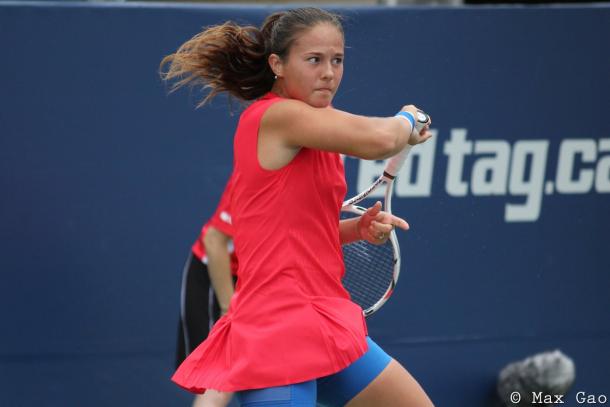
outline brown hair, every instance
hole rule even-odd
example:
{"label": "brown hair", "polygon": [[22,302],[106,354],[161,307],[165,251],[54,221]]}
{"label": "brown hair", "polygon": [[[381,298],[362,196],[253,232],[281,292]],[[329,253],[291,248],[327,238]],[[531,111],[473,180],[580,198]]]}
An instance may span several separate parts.
{"label": "brown hair", "polygon": [[[339,15],[317,8],[309,7],[277,12],[268,16],[260,29],[253,26],[242,26],[230,21],[220,25],[209,27],[186,42],[174,53],[167,56],[163,59],[160,66],[162,78],[167,81],[176,80],[170,89],[173,91],[185,85],[200,86],[210,91],[198,106],[202,106],[219,93],[224,92],[245,101],[256,99],[271,90],[274,82],[274,75],[268,64],[269,54],[276,54],[282,59],[286,57],[298,33],[321,23],[331,23],[344,35]],[[162,70],[168,65],[167,70]]]}

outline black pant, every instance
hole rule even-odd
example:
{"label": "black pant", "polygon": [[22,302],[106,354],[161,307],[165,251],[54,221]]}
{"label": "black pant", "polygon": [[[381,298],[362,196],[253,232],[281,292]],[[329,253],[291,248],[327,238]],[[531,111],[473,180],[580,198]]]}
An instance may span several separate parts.
{"label": "black pant", "polygon": [[220,315],[220,307],[210,282],[207,266],[191,253],[184,267],[181,292],[181,307],[178,328],[176,355],[176,367],[207,337],[211,328]]}

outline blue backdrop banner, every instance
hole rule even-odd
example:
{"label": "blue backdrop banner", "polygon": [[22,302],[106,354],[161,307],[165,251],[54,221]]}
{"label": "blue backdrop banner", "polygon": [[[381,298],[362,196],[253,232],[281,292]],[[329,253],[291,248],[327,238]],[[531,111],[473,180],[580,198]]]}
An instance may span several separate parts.
{"label": "blue backdrop banner", "polygon": [[[415,8],[358,7],[338,9],[345,17],[346,45],[345,76],[334,106],[357,114],[391,116],[405,104],[416,103],[432,115],[435,138],[415,149],[396,180],[394,211],[409,220],[411,231],[399,235],[404,264],[395,295],[369,322],[372,337],[413,373],[438,406],[465,407],[496,405],[495,386],[499,370],[508,363],[542,351],[559,349],[574,359],[578,377],[567,399],[574,405],[577,392],[610,396],[610,323],[610,247],[607,240],[610,232],[610,6]],[[211,215],[232,167],[232,138],[241,106],[222,97],[202,109],[194,109],[202,94],[193,89],[170,94],[157,73],[161,59],[206,26],[229,20],[258,25],[274,7],[84,3],[0,3],[1,90],[0,95],[0,322],[0,406],[56,406],[189,405],[190,396],[171,383],[182,266],[203,222]],[[346,159],[349,196],[371,182],[382,170],[383,162]]]}

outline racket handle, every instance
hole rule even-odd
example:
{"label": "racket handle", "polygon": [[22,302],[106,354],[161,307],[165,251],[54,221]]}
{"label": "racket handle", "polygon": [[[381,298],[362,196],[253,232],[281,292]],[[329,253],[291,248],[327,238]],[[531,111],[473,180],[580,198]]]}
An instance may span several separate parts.
{"label": "racket handle", "polygon": [[385,169],[385,173],[392,178],[395,177],[402,167],[412,147],[412,145],[407,144],[398,154],[390,158],[387,164]]}
{"label": "racket handle", "polygon": [[[385,168],[385,172],[389,177],[394,178],[403,166],[406,159],[410,151],[413,146],[408,143],[401,152],[391,158]],[[418,134],[430,121],[430,117],[424,112],[418,109],[415,119],[415,125],[411,132],[416,131]]]}
{"label": "racket handle", "polygon": [[430,117],[424,112],[420,110],[417,111],[417,112],[414,131],[415,130],[419,133],[430,121]]}

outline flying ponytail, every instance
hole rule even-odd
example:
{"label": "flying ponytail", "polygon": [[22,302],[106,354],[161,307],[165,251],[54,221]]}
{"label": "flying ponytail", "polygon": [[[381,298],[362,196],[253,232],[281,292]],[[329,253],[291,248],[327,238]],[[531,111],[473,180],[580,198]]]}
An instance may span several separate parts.
{"label": "flying ponytail", "polygon": [[[268,64],[265,41],[260,31],[256,27],[250,26],[242,27],[232,22],[227,22],[221,25],[210,27],[196,35],[185,43],[173,54],[166,56],[161,63],[161,74],[163,79],[167,81],[175,80],[172,86],[172,91],[186,85],[195,86],[202,86],[210,91],[198,106],[201,106],[221,92],[226,92],[239,99],[248,101],[258,98],[270,90],[273,84],[273,74]],[[163,70],[167,65],[167,71]]]}

